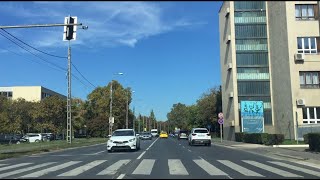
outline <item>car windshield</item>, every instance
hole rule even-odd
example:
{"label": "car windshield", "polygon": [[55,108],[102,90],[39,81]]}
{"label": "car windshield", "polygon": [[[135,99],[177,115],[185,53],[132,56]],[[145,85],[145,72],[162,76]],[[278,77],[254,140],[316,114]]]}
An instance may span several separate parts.
{"label": "car windshield", "polygon": [[194,133],[208,133],[208,131],[204,129],[197,129],[199,130],[194,130]]}
{"label": "car windshield", "polygon": [[115,131],[112,136],[134,136],[134,132],[131,130],[127,130],[129,131]]}

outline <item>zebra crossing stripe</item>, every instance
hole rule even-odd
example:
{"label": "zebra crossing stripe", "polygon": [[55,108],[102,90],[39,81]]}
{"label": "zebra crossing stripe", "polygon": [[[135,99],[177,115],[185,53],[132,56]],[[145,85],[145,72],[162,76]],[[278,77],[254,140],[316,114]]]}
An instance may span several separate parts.
{"label": "zebra crossing stripe", "polygon": [[213,176],[216,175],[228,176],[228,174],[227,174],[214,166],[208,162],[203,159],[196,159],[198,160],[193,160],[195,163],[208,173],[208,174]]}
{"label": "zebra crossing stripe", "polygon": [[150,175],[155,162],[155,160],[153,159],[143,159],[136,169],[134,171],[132,174],[148,175]]}
{"label": "zebra crossing stripe", "polygon": [[111,175],[115,174],[120,167],[127,164],[132,160],[129,159],[125,159],[127,160],[120,160],[110,166],[104,170],[97,174],[98,175],[106,175],[111,174]]}
{"label": "zebra crossing stripe", "polygon": [[81,166],[77,168],[64,173],[57,176],[76,176],[96,166],[100,165],[100,164],[105,162],[106,161],[108,160],[97,160],[95,161],[94,161],[85,165]]}
{"label": "zebra crossing stripe", "polygon": [[299,167],[288,164],[282,162],[272,161],[268,161],[268,162],[284,167],[298,171],[309,174],[320,177],[320,173],[319,171],[315,171],[304,168]]}
{"label": "zebra crossing stripe", "polygon": [[19,167],[23,166],[28,165],[33,163],[22,163],[18,164],[5,167],[0,168],[0,171],[2,171],[15,168],[18,167]]}
{"label": "zebra crossing stripe", "polygon": [[262,169],[279,175],[285,177],[302,177],[300,176],[295,174],[282,170],[275,168],[271,166],[266,165],[261,163],[249,160],[243,160],[243,162],[245,162],[249,164],[257,167]]}
{"label": "zebra crossing stripe", "polygon": [[0,166],[3,166],[8,164],[0,164]]}
{"label": "zebra crossing stripe", "polygon": [[219,162],[238,172],[246,176],[253,176],[260,177],[264,177],[264,176],[260,174],[255,172],[243,167],[236,164],[228,160],[218,160],[218,162]]}
{"label": "zebra crossing stripe", "polygon": [[13,171],[2,174],[0,174],[0,178],[2,178],[17,174],[28,171],[39,168],[50,165],[56,162],[47,162],[49,163],[45,163],[33,166],[26,168],[20,169]]}
{"label": "zebra crossing stripe", "polygon": [[65,168],[78,163],[82,161],[72,161],[62,164],[49,168],[39,171],[29,174],[22,176],[22,178],[31,177],[39,177],[49,173],[52,172]]}
{"label": "zebra crossing stripe", "polygon": [[189,175],[189,174],[183,164],[182,164],[181,160],[177,159],[168,159],[169,173],[172,175]]}

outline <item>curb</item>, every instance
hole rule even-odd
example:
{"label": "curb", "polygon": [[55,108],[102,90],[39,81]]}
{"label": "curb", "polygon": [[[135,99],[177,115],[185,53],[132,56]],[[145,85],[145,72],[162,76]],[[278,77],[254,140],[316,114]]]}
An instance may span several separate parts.
{"label": "curb", "polygon": [[309,148],[309,144],[305,144],[307,145],[274,145],[271,147],[305,147]]}
{"label": "curb", "polygon": [[303,160],[304,161],[310,159],[308,158],[304,158],[296,156],[287,155],[278,153],[271,153],[274,155],[283,157],[295,159],[299,160]]}

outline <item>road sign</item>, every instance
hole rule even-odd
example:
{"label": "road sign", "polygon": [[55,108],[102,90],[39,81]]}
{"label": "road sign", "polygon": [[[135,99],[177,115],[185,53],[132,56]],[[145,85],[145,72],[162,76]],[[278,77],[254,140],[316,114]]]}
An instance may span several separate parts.
{"label": "road sign", "polygon": [[219,119],[223,119],[223,113],[221,111],[218,115]]}
{"label": "road sign", "polygon": [[224,119],[219,119],[218,122],[221,126],[224,122]]}
{"label": "road sign", "polygon": [[114,117],[109,117],[109,123],[114,123]]}

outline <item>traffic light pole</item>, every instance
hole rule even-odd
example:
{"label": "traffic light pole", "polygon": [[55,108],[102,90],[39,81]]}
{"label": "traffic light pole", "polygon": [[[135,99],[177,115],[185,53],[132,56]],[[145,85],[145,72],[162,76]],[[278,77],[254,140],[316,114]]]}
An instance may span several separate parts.
{"label": "traffic light pole", "polygon": [[71,52],[70,41],[69,39],[68,52],[68,88],[67,105],[67,141],[70,145],[72,142],[72,125],[71,108]]}

